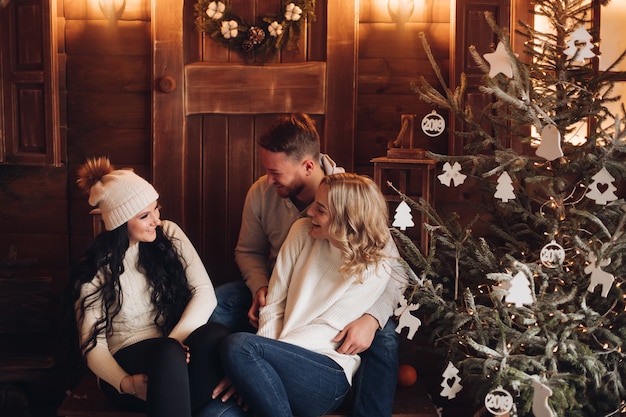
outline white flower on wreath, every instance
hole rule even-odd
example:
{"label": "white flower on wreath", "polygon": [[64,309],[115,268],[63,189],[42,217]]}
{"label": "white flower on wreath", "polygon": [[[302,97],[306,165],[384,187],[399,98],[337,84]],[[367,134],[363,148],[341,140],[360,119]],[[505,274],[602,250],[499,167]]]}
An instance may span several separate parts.
{"label": "white flower on wreath", "polygon": [[212,1],[208,6],[206,13],[208,17],[214,20],[218,20],[222,18],[224,14],[225,9],[225,5],[223,2],[219,1],[218,2]]}
{"label": "white flower on wreath", "polygon": [[238,25],[237,21],[233,20],[229,20],[231,21],[222,21],[221,26],[221,32],[222,36],[226,39],[236,38],[238,34]]}
{"label": "white flower on wreath", "polygon": [[283,30],[282,25],[277,22],[278,21],[273,21],[268,27],[268,31],[270,35],[271,36],[276,37],[280,36],[283,32]]}
{"label": "white flower on wreath", "polygon": [[302,13],[302,9],[294,3],[292,2],[286,6],[285,18],[286,20],[297,21],[301,18]]}

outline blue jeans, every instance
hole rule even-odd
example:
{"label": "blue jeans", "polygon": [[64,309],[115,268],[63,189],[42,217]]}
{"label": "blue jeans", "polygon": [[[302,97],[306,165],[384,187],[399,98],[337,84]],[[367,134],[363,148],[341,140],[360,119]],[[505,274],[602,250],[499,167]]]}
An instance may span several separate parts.
{"label": "blue jeans", "polygon": [[[354,402],[349,415],[351,417],[391,417],[393,402],[397,382],[398,364],[398,337],[395,331],[396,324],[393,320],[389,320],[383,329],[377,331],[371,346],[368,350],[360,354],[362,362],[353,381]],[[253,333],[257,331],[248,323],[247,312],[251,305],[251,294],[244,281],[242,280],[224,284],[216,288],[218,304],[210,319],[211,322],[221,323],[234,332],[239,331],[245,331]]]}
{"label": "blue jeans", "polygon": [[396,323],[390,319],[382,330],[377,330],[375,337],[370,348],[360,354],[361,364],[353,380],[353,387],[354,399],[353,406],[349,414],[350,417],[391,417],[394,397],[397,382],[399,361],[398,356],[398,338],[395,329]]}
{"label": "blue jeans", "polygon": [[215,290],[217,301],[217,305],[210,318],[209,322],[219,323],[225,326],[232,332],[248,332],[255,333],[256,329],[250,324],[247,315],[252,303],[252,297],[250,291],[243,280],[229,282],[218,286]]}
{"label": "blue jeans", "polygon": [[226,373],[246,402],[258,417],[312,417],[324,415],[338,408],[348,394],[350,387],[343,370],[336,362],[326,356],[295,345],[248,333],[236,333],[227,337],[221,344],[221,356]]}

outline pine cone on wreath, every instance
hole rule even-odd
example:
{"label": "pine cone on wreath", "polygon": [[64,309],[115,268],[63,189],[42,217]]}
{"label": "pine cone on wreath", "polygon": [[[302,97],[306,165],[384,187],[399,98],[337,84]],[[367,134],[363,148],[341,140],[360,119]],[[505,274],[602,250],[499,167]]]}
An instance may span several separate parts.
{"label": "pine cone on wreath", "polygon": [[250,39],[243,41],[241,47],[244,52],[250,52],[254,47],[254,45]]}
{"label": "pine cone on wreath", "polygon": [[249,40],[253,45],[257,45],[263,42],[266,36],[265,31],[261,28],[257,26],[252,26],[249,30]]}

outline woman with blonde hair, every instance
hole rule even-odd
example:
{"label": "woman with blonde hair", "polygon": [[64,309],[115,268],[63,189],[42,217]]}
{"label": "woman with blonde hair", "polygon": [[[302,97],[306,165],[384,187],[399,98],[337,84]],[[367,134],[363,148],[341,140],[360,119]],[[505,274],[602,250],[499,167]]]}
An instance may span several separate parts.
{"label": "woman with blonde hair", "polygon": [[337,337],[347,324],[364,314],[385,290],[389,279],[397,280],[397,293],[400,297],[404,271],[398,259],[398,254],[389,231],[387,204],[378,187],[371,179],[354,174],[343,173],[325,176],[308,211],[308,217],[295,221],[278,255],[269,286],[266,306],[260,310],[258,334],[236,333],[226,338],[220,349],[226,373],[235,388],[254,414],[261,417],[318,416],[326,414],[339,407],[349,392],[352,378],[359,366],[360,358],[356,352],[340,353],[336,350],[342,343]]}

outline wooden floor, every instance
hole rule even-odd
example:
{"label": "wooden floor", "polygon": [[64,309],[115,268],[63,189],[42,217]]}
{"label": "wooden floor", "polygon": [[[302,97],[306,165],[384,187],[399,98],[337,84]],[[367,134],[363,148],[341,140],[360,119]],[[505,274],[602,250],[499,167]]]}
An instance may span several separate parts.
{"label": "wooden floor", "polygon": [[[65,400],[57,411],[57,415],[61,417],[146,417],[143,413],[128,412],[117,408],[105,400],[99,389],[93,376],[89,376],[84,378]],[[394,404],[393,417],[437,417],[438,415],[427,393],[419,383],[409,388],[397,388]],[[345,417],[346,413],[335,413],[327,417]]]}

